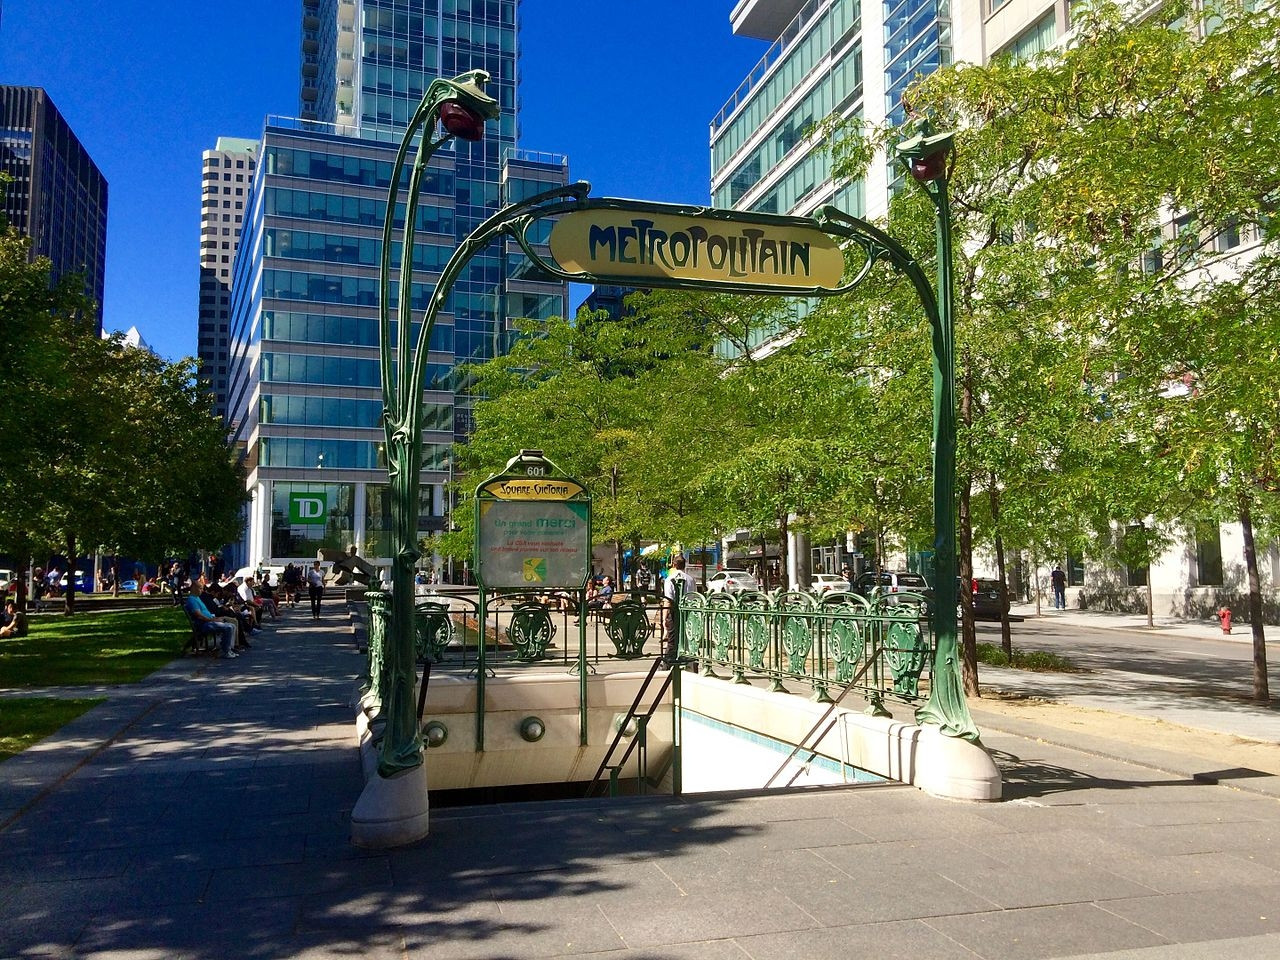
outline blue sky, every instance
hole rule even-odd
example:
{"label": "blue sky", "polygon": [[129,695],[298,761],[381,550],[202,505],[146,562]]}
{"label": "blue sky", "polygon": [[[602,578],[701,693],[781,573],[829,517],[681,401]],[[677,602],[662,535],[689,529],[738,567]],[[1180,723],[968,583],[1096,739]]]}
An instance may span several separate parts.
{"label": "blue sky", "polygon": [[[199,230],[200,154],[222,136],[258,137],[266,114],[297,115],[300,0],[225,0],[205,5],[156,0],[5,0],[0,25],[0,83],[45,87],[104,173],[110,190],[104,327],[113,331],[136,325],[156,351],[172,360],[195,352]],[[733,0],[650,0],[644,3],[607,0],[523,0],[521,147],[569,155],[572,177],[592,182],[593,194],[700,203],[709,201],[708,123],[767,48],[764,42],[732,36],[728,22]]]}

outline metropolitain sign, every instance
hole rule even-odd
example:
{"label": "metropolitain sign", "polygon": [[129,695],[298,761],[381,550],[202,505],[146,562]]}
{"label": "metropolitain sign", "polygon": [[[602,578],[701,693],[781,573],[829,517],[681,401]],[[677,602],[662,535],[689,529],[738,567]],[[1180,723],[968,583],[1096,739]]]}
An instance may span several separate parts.
{"label": "metropolitain sign", "polygon": [[636,285],[680,283],[694,285],[701,283],[725,287],[766,288],[776,293],[839,289],[845,267],[844,255],[832,236],[792,219],[712,212],[670,213],[645,204],[619,207],[600,207],[568,213],[558,219],[548,240],[552,256],[566,273],[625,280]]}

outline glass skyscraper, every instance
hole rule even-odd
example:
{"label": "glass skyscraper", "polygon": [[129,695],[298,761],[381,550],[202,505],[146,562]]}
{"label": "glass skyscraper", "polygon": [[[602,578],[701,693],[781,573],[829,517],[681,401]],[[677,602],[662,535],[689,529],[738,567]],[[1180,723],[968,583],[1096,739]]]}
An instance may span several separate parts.
{"label": "glass skyscraper", "polygon": [[[390,513],[384,454],[377,323],[381,234],[393,160],[408,120],[432,78],[482,68],[493,76],[487,91],[503,105],[502,119],[488,123],[482,142],[448,141],[431,161],[417,216],[412,297],[415,316],[420,316],[441,269],[460,241],[504,202],[568,181],[565,158],[515,150],[518,61],[517,0],[303,0],[300,118],[268,117],[233,273],[228,425],[247,461],[252,498],[240,562],[283,563],[354,545],[370,560],[387,556]],[[471,399],[454,371],[463,362],[488,359],[506,348],[514,318],[563,315],[568,288],[532,274],[518,250],[495,245],[475,258],[459,280],[432,332],[425,390],[424,467],[419,529],[423,535],[444,528],[448,450],[469,429]],[[321,523],[303,522],[289,510],[292,494],[323,495],[327,509]]]}
{"label": "glass skyscraper", "polygon": [[85,282],[85,293],[96,302],[95,332],[101,333],[104,287],[108,192],[107,181],[43,88],[0,86],[0,171],[13,179],[0,190],[0,208],[10,225],[31,239],[31,255],[49,257],[54,280],[66,274],[82,274]]}

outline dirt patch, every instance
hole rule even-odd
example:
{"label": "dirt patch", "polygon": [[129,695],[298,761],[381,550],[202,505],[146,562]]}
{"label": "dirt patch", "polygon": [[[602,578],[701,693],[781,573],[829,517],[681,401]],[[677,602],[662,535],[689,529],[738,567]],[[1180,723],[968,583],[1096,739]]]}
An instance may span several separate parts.
{"label": "dirt patch", "polygon": [[1102,710],[1042,700],[999,691],[983,691],[983,698],[970,700],[971,710],[1029,721],[1072,732],[1198,757],[1226,767],[1249,768],[1280,776],[1280,748],[1273,742],[1251,740],[1237,736],[1193,729],[1162,720],[1138,717]]}

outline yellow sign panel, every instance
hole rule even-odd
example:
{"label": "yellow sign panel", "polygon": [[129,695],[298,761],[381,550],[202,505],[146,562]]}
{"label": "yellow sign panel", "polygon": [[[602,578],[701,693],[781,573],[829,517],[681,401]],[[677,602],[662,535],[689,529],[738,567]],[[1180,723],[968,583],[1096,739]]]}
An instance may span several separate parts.
{"label": "yellow sign panel", "polygon": [[594,209],[565,214],[555,225],[548,241],[554,258],[565,272],[653,280],[661,278],[777,287],[781,289],[839,288],[844,271],[844,256],[834,238],[816,229],[793,225],[632,210]]}
{"label": "yellow sign panel", "polygon": [[500,479],[485,485],[483,489],[493,496],[503,500],[530,500],[561,501],[570,499],[584,492],[584,488],[572,481],[548,479]]}

